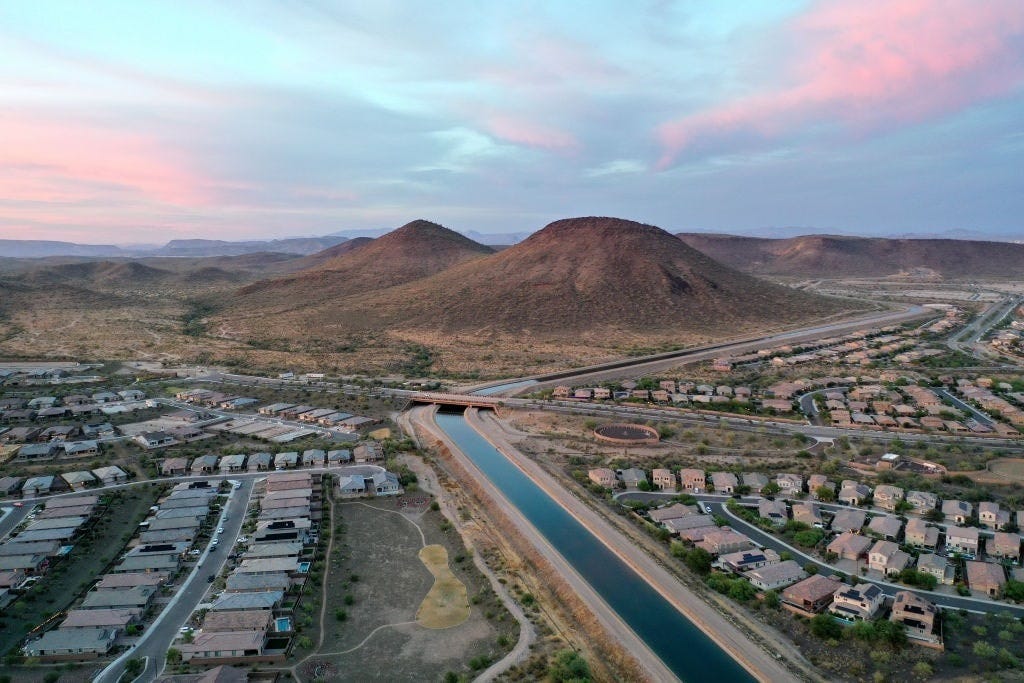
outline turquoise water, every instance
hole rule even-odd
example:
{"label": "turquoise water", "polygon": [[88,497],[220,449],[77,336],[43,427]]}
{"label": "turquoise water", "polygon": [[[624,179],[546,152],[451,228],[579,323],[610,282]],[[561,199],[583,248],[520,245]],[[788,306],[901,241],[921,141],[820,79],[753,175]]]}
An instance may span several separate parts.
{"label": "turquoise water", "polygon": [[280,633],[285,633],[291,631],[291,619],[288,617],[275,618],[275,630]]}
{"label": "turquoise water", "polygon": [[489,387],[473,392],[475,394],[486,396],[494,395],[506,391],[526,386],[532,385],[538,382],[535,380],[524,380],[495,386]]}
{"label": "turquoise water", "polygon": [[680,679],[689,683],[707,681],[742,682],[754,680],[749,673],[661,596],[592,534],[486,440],[470,427],[462,415],[441,413],[437,415],[438,425],[477,465],[486,476],[575,569],[623,620]]}

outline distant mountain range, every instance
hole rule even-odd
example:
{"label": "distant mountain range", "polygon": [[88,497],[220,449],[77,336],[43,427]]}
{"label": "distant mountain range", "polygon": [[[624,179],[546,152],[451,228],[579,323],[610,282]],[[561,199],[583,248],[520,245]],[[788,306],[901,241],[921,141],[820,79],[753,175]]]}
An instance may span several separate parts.
{"label": "distant mountain range", "polygon": [[972,240],[867,238],[830,235],[813,235],[782,239],[774,239],[706,233],[680,233],[678,237],[692,247],[725,264],[755,275],[826,278],[910,276],[955,279],[979,277],[988,278],[1020,278],[1024,270],[1024,244]]}

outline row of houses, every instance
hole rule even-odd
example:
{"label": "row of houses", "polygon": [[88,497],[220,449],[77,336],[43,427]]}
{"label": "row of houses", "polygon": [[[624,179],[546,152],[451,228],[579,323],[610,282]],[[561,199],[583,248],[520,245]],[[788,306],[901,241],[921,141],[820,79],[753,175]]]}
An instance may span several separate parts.
{"label": "row of houses", "polygon": [[361,429],[378,423],[380,421],[364,416],[360,416],[330,408],[319,408],[315,406],[280,402],[262,406],[257,411],[261,415],[304,422],[342,431],[353,433]]}
{"label": "row of houses", "polygon": [[321,467],[345,464],[353,460],[353,452],[347,449],[330,450],[308,449],[301,453],[294,451],[276,453],[262,452],[250,454],[239,453],[220,456],[209,454],[190,460],[184,457],[174,457],[163,460],[159,469],[162,476],[204,475],[221,473],[256,472],[291,469],[299,467]]}
{"label": "row of houses", "polygon": [[83,490],[91,487],[116,485],[126,482],[130,477],[129,473],[117,466],[106,466],[88,470],[68,472],[57,475],[40,475],[27,478],[7,476],[0,478],[0,496],[28,498],[35,498],[57,493]]}
{"label": "row of houses", "polygon": [[191,633],[191,640],[178,645],[184,660],[193,664],[238,663],[280,660],[285,650],[267,651],[269,638],[290,636],[293,631],[291,611],[281,609],[284,596],[294,588],[301,587],[309,568],[308,548],[317,542],[316,528],[322,495],[320,477],[308,472],[282,472],[268,475],[259,505],[256,530],[252,536],[239,538],[239,560],[226,577],[226,586],[197,620],[198,630]]}
{"label": "row of houses", "polygon": [[17,591],[27,583],[30,577],[37,577],[45,574],[54,562],[72,551],[75,540],[95,515],[99,502],[98,495],[57,497],[47,503],[44,509],[31,512],[25,524],[0,545],[0,605],[5,605],[15,598]]}
{"label": "row of houses", "polygon": [[179,484],[151,510],[151,516],[140,525],[138,533],[127,549],[108,573],[100,577],[77,605],[68,611],[58,627],[25,644],[24,653],[44,661],[61,661],[91,659],[108,654],[122,636],[141,628],[162,588],[176,575],[190,556],[198,555],[199,551],[193,549],[200,527],[208,516],[218,491],[203,482]]}

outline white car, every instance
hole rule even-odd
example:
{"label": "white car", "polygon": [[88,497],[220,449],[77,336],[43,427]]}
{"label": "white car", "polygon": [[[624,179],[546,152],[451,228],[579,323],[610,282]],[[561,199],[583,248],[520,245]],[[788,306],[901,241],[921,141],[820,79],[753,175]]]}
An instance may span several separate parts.
{"label": "white car", "polygon": [[224,532],[224,527],[218,527],[217,530],[217,534],[220,534]]}

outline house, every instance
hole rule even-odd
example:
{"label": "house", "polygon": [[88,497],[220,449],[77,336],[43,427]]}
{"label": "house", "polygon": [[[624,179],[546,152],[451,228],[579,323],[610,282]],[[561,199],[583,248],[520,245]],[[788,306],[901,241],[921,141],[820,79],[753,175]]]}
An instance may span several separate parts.
{"label": "house", "polygon": [[907,522],[905,529],[905,544],[911,546],[933,550],[938,546],[939,529],[935,527],[930,526],[920,519],[912,519]]}
{"label": "house", "polygon": [[800,522],[812,527],[823,528],[823,520],[818,505],[811,503],[800,503],[793,505],[792,509],[794,521]]}
{"label": "house", "polygon": [[889,620],[904,625],[908,638],[935,643],[941,640],[934,632],[935,623],[939,614],[938,606],[910,591],[900,591],[896,593],[891,614]]}
{"label": "house", "polygon": [[18,448],[17,458],[20,460],[26,460],[47,459],[55,457],[60,449],[59,445],[55,443],[40,443],[38,444],[27,444]]}
{"label": "house", "polygon": [[813,474],[808,477],[808,488],[810,495],[813,499],[818,499],[818,493],[819,489],[826,489],[830,491],[834,494],[836,487],[835,483],[827,479],[827,476],[822,474]]}
{"label": "house", "polygon": [[753,472],[755,473],[743,473],[742,476],[743,485],[749,487],[751,491],[758,492],[768,484],[768,479],[764,474]]}
{"label": "house", "polygon": [[128,481],[128,473],[117,466],[107,466],[92,470],[93,475],[98,479],[101,485],[106,486],[122,483]]}
{"label": "house", "polygon": [[128,625],[137,623],[141,614],[141,610],[134,608],[119,609],[114,607],[113,609],[73,609],[67,612],[66,619],[60,624],[59,629],[88,628],[112,628],[120,632]]}
{"label": "house", "polygon": [[1006,581],[1005,573],[1001,565],[976,561],[965,561],[968,586],[972,591],[982,593],[991,597],[996,598],[1000,596]]}
{"label": "house", "polygon": [[188,462],[186,458],[178,457],[164,459],[160,466],[160,474],[163,476],[183,476],[188,470]]}
{"label": "house", "polygon": [[259,631],[219,631],[215,632],[201,631],[194,638],[191,643],[183,643],[179,645],[183,661],[189,661],[196,659],[214,659],[262,656],[266,639],[266,633]]}
{"label": "house", "polygon": [[807,577],[807,574],[795,560],[786,560],[781,562],[764,566],[747,572],[745,576],[753,586],[763,591],[781,589]]}
{"label": "house", "polygon": [[83,441],[65,442],[64,445],[65,456],[69,458],[89,456],[99,454],[99,446],[97,441],[93,440],[85,440]]}
{"label": "house", "polygon": [[841,484],[840,492],[838,496],[838,500],[843,503],[852,506],[856,506],[862,504],[867,498],[871,496],[871,489],[866,485],[850,480],[844,480]]}
{"label": "house", "polygon": [[954,581],[954,568],[948,562],[945,557],[934,554],[922,554],[918,557],[917,564],[917,571],[935,576],[940,584],[952,585]]}
{"label": "house", "polygon": [[762,498],[758,504],[758,516],[762,519],[768,520],[772,524],[779,527],[784,526],[788,520],[788,511],[785,503],[777,500],[769,500]]}
{"label": "house", "polygon": [[833,596],[833,602],[829,609],[830,613],[846,621],[870,620],[879,612],[884,603],[884,593],[877,585],[862,583],[852,587],[846,586],[838,588]]}
{"label": "house", "polygon": [[731,494],[734,493],[738,483],[737,477],[733,474],[728,472],[715,472],[711,474],[712,479],[712,483],[715,492]]}
{"label": "house", "polygon": [[617,479],[622,482],[627,489],[637,489],[641,483],[647,483],[646,473],[642,469],[636,468],[628,468],[616,471]]}
{"label": "house", "polygon": [[219,469],[222,473],[239,472],[243,470],[245,459],[245,454],[232,454],[221,457],[219,461]]}
{"label": "house", "polygon": [[129,389],[116,392],[124,401],[140,401],[145,399],[146,397],[145,393],[136,389]]}
{"label": "house", "polygon": [[863,527],[867,517],[866,512],[855,509],[841,509],[836,512],[830,525],[832,531],[840,533],[848,531],[858,531]]}
{"label": "house", "polygon": [[684,517],[699,515],[699,513],[695,506],[691,505],[685,505],[677,503],[670,506],[658,508],[648,511],[649,518],[656,523],[663,523],[670,519],[676,519]]}
{"label": "house", "polygon": [[295,468],[298,464],[299,456],[298,452],[283,452],[275,455],[274,460],[275,470]]}
{"label": "house", "polygon": [[652,482],[654,486],[663,491],[675,491],[676,487],[676,479],[674,474],[669,469],[661,468],[655,468],[652,472]]}
{"label": "house", "polygon": [[898,537],[903,525],[902,521],[898,518],[886,515],[872,517],[868,525],[868,532],[884,539],[896,541]]}
{"label": "house", "polygon": [[295,407],[295,404],[283,403],[276,403],[261,407],[257,410],[260,415],[274,415],[285,410]]}
{"label": "house", "polygon": [[231,611],[209,612],[205,615],[202,625],[202,632],[241,631],[261,631],[266,632],[271,626],[272,615],[266,610],[254,610],[252,611]]}
{"label": "house", "polygon": [[98,392],[91,396],[92,401],[96,403],[104,403],[117,402],[121,400],[121,397],[117,394],[110,392]]}
{"label": "house", "polygon": [[354,458],[356,463],[373,462],[382,460],[384,455],[382,446],[378,442],[369,441],[361,443],[354,448]]}
{"label": "house", "polygon": [[1016,533],[1000,532],[995,532],[992,540],[986,542],[987,553],[993,557],[1008,559],[1016,562],[1020,560],[1021,539],[1020,535]]}
{"label": "house", "polygon": [[[245,574],[233,573],[228,576],[226,586],[227,592],[257,592],[278,590],[287,591],[291,585],[291,580],[286,572],[265,574]],[[288,545],[286,544],[268,544],[272,545]]]}
{"label": "house", "polygon": [[23,650],[27,656],[36,657],[43,661],[56,661],[80,659],[92,659],[107,654],[112,647],[117,635],[115,629],[99,628],[83,628],[81,629],[58,629],[47,632],[41,637],[26,644]]}
{"label": "house", "polygon": [[705,472],[699,469],[688,468],[680,470],[679,474],[683,490],[691,492],[700,492],[706,489]]}
{"label": "house", "polygon": [[830,542],[826,548],[827,552],[835,554],[841,559],[852,560],[856,561],[866,556],[873,542],[868,538],[848,531],[841,534]]}
{"label": "house", "polygon": [[715,556],[752,548],[755,544],[747,537],[727,527],[720,527],[704,536],[703,540],[695,544]]}
{"label": "house", "polygon": [[113,590],[123,590],[141,586],[151,586],[158,587],[164,584],[169,578],[169,574],[158,572],[148,573],[130,573],[108,574],[102,576],[99,582],[92,589],[96,591]]}
{"label": "house", "polygon": [[998,503],[990,502],[981,502],[978,506],[978,514],[979,522],[983,527],[998,530],[1009,524],[1010,518],[1009,512],[1001,509]]}
{"label": "house", "polygon": [[803,479],[800,475],[788,473],[781,473],[776,476],[776,483],[779,487],[782,493],[788,495],[795,495],[799,493],[803,490]]}
{"label": "house", "polygon": [[907,493],[906,500],[912,507],[912,512],[916,514],[922,514],[937,507],[938,503],[938,498],[934,493],[921,491],[912,490]]}
{"label": "house", "polygon": [[262,592],[224,593],[214,601],[211,609],[213,611],[275,610],[280,606],[284,596],[284,591],[264,591]]}
{"label": "house", "polygon": [[190,470],[193,475],[212,474],[217,470],[218,464],[218,457],[212,454],[208,454],[196,458],[191,462]]}
{"label": "house", "polygon": [[119,590],[89,591],[80,605],[80,609],[101,609],[122,608],[126,609],[133,608],[144,610],[151,604],[157,591],[156,586],[146,585],[141,585]]}
{"label": "house", "polygon": [[979,542],[980,534],[978,529],[973,527],[959,528],[961,527],[948,527],[946,534],[946,551],[953,552],[972,557],[978,556],[979,548]]}
{"label": "house", "polygon": [[900,501],[904,500],[904,491],[902,488],[885,484],[879,484],[874,491],[874,504],[877,506],[889,511],[895,511]]}
{"label": "house", "polygon": [[249,455],[248,462],[248,472],[269,471],[272,460],[272,454],[265,452]]}
{"label": "house", "polygon": [[144,432],[134,437],[135,441],[141,445],[144,449],[152,449],[165,447],[177,444],[178,442],[174,436],[164,431],[154,431],[150,432]]}
{"label": "house", "polygon": [[0,496],[12,496],[19,491],[22,481],[21,477],[2,476],[0,479]]}
{"label": "house", "polygon": [[95,483],[96,479],[89,471],[77,471],[62,474],[61,477],[68,485],[73,490],[81,490]]}
{"label": "house", "polygon": [[36,497],[47,494],[52,490],[55,478],[51,475],[42,475],[44,476],[32,477],[26,480],[23,485],[21,491],[22,498],[27,498]]}
{"label": "house", "polygon": [[588,478],[594,483],[601,487],[611,489],[615,487],[616,483],[616,475],[614,471],[608,468],[596,468],[588,470]]}
{"label": "house", "polygon": [[910,556],[901,550],[895,542],[879,540],[872,547],[869,552],[869,569],[882,572],[886,577],[898,574],[910,564]]}
{"label": "house", "polygon": [[319,449],[306,449],[302,455],[302,462],[303,466],[322,467],[326,464],[326,451]]}
{"label": "house", "polygon": [[973,506],[968,502],[957,500],[944,500],[941,509],[946,522],[951,522],[958,525],[963,525],[967,523],[973,514]]}
{"label": "house", "polygon": [[784,589],[781,594],[782,604],[788,609],[802,615],[812,616],[825,610],[832,602],[834,594],[842,584],[838,579],[820,574],[815,574]]}
{"label": "house", "polygon": [[779,562],[780,558],[779,554],[771,549],[760,550],[752,549],[721,555],[717,563],[723,569],[737,573],[741,573]]}

